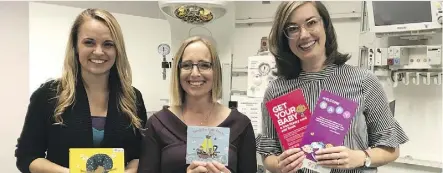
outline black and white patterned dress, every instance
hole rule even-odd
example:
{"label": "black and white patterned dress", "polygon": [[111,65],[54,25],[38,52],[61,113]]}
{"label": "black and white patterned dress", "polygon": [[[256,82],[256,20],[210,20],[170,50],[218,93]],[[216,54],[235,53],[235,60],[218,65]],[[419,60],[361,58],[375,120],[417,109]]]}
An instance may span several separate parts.
{"label": "black and white patterned dress", "polygon": [[[332,64],[319,72],[302,72],[297,79],[287,80],[279,78],[270,83],[265,93],[262,105],[263,125],[263,129],[262,134],[259,134],[256,140],[257,150],[258,154],[267,155],[273,154],[278,155],[282,153],[281,146],[275,129],[264,103],[299,88],[303,90],[304,96],[309,107],[312,112],[316,103],[321,90],[326,90],[359,103],[357,113],[352,122],[349,132],[345,137],[344,141],[344,145],[351,149],[358,149],[362,150],[371,147],[381,146],[396,147],[408,141],[408,137],[393,116],[390,110],[386,95],[376,76],[369,71],[345,64],[340,66]],[[340,170],[333,169],[331,173],[377,173],[377,168],[372,168],[368,169]],[[313,171],[303,169],[297,172],[309,173],[313,173]]]}

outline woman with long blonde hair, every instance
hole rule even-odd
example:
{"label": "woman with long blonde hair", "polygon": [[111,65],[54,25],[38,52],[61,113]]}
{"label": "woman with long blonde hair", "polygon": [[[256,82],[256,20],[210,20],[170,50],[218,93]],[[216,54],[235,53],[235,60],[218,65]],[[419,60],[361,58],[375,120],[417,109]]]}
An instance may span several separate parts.
{"label": "woman with long blonde hair", "polygon": [[[143,134],[142,146],[138,173],[221,173],[256,173],[257,167],[254,132],[250,119],[245,115],[235,109],[231,109],[216,102],[221,98],[222,92],[222,75],[220,62],[216,50],[208,40],[197,36],[185,40],[175,55],[173,64],[171,82],[171,106],[164,108],[150,117],[146,124],[146,130],[142,132]],[[227,166],[217,161],[211,162],[201,162],[195,161],[186,165],[187,143],[187,133],[188,126],[200,126],[229,128],[230,132],[228,141],[229,147],[219,149],[229,153],[227,157],[228,161]],[[191,155],[198,155],[199,149]],[[217,151],[216,147],[211,150]],[[210,151],[203,154],[211,153]],[[221,139],[218,138],[213,141]]]}
{"label": "woman with long blonde hair", "polygon": [[143,126],[147,118],[145,107],[140,91],[131,86],[131,69],[126,55],[125,46],[121,29],[117,21],[109,12],[98,9],[86,9],[77,17],[72,26],[67,46],[63,69],[62,77],[45,83],[32,94],[25,121],[18,143],[15,155],[17,159],[17,167],[21,172],[30,173],[69,173],[69,148],[124,148],[126,173],[137,171],[141,136],[139,131]]}

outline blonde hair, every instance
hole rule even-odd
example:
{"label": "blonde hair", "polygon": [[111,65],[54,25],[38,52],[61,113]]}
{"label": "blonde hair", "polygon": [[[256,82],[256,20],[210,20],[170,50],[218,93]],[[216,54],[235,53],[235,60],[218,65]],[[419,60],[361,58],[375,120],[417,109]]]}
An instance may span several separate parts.
{"label": "blonde hair", "polygon": [[193,43],[200,42],[206,45],[211,55],[213,78],[214,80],[211,92],[212,101],[215,102],[221,98],[222,94],[222,77],[221,66],[219,58],[216,49],[212,45],[209,40],[206,39],[199,36],[194,36],[187,39],[183,42],[181,46],[175,54],[172,66],[171,85],[170,91],[171,95],[171,106],[180,106],[184,103],[185,92],[182,87],[180,83],[180,73],[179,64],[181,63],[183,54],[185,50],[189,45]]}
{"label": "blonde hair", "polygon": [[[78,15],[71,28],[71,30],[67,45],[63,67],[62,77],[58,79],[59,83],[57,90],[57,101],[54,116],[55,121],[59,123],[63,123],[62,114],[68,107],[74,104],[75,100],[76,85],[77,83],[80,67],[78,59],[77,44],[78,35],[80,26],[85,22],[92,19],[101,21],[109,28],[116,47],[117,55],[113,69],[115,66],[116,75],[119,79],[119,84],[121,89],[117,95],[119,102],[118,108],[131,119],[131,124],[137,128],[142,128],[141,121],[137,116],[136,99],[136,95],[132,85],[132,79],[131,68],[127,58],[123,36],[121,29],[117,21],[112,14],[104,10],[98,9],[88,9],[83,11],[80,15]],[[114,73],[112,69],[110,73]]]}

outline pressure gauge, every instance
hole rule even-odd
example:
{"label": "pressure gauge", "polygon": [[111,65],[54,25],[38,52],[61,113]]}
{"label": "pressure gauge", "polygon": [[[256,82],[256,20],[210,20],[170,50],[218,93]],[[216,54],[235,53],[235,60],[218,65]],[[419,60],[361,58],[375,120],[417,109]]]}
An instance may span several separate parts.
{"label": "pressure gauge", "polygon": [[167,44],[160,44],[158,47],[158,53],[164,56],[169,54],[170,52],[170,46]]}
{"label": "pressure gauge", "polygon": [[258,70],[259,68],[259,73],[263,76],[264,76],[268,75],[271,70],[271,68],[269,64],[267,63],[263,63],[259,65]]}

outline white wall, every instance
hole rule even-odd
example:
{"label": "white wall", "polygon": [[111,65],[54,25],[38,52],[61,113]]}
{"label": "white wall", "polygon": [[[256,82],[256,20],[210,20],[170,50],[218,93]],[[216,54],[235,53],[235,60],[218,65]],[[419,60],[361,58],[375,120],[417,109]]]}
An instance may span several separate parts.
{"label": "white wall", "polygon": [[[159,44],[164,43],[170,44],[171,40],[169,25],[167,21],[159,19],[154,19],[123,14],[113,13],[120,25],[122,29],[126,45],[127,53],[133,73],[133,85],[142,92],[147,110],[154,111],[161,109],[162,103],[160,99],[169,97],[168,92],[169,78],[163,81],[161,65],[162,57],[157,52],[157,48]],[[70,27],[75,18],[83,9],[49,4],[31,2],[29,11],[30,15],[29,23],[30,43],[30,54],[29,58],[30,66],[30,92],[34,91],[40,84],[49,78],[58,77],[60,76]]]}
{"label": "white wall", "polygon": [[2,140],[0,144],[0,161],[2,164],[1,172],[8,172],[13,173],[18,171],[15,165],[15,159],[14,154],[17,138],[20,133],[29,100],[28,89],[29,84],[28,69],[28,42],[28,7],[27,2],[0,2],[0,21],[1,25],[0,30],[0,47],[1,51],[0,60],[0,81],[2,81],[0,85],[0,109],[3,111],[0,123]]}

